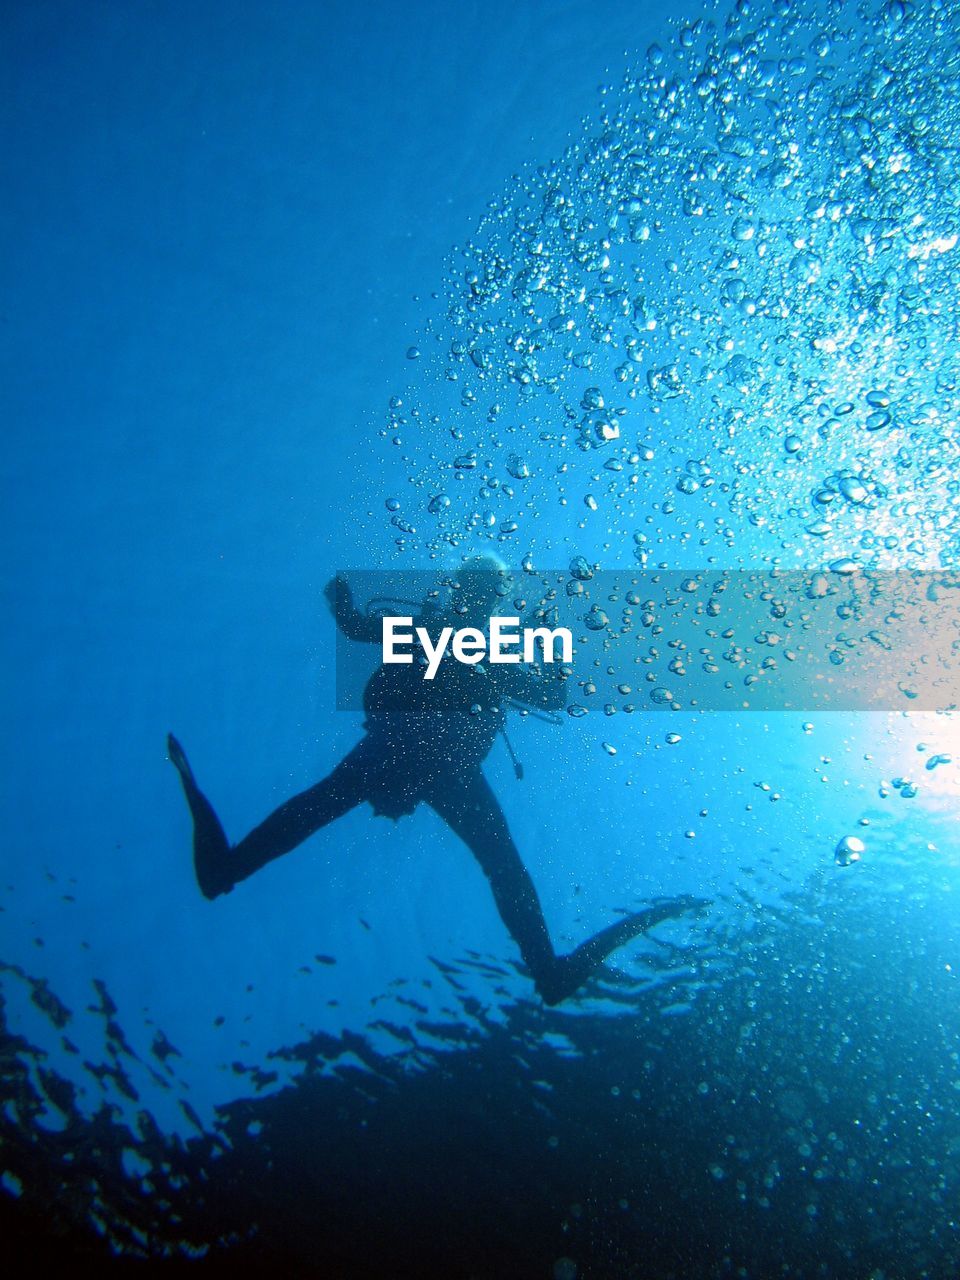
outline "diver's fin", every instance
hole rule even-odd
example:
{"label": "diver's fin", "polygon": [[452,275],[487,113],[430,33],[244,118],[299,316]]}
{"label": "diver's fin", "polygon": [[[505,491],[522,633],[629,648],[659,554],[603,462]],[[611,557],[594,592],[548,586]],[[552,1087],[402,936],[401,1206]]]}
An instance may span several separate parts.
{"label": "diver's fin", "polygon": [[182,781],[196,787],[196,783],[193,773],[181,744],[171,732],[167,734],[167,747],[168,757],[179,773]]}
{"label": "diver's fin", "polygon": [[549,974],[537,981],[537,988],[546,1005],[554,1005],[574,994],[613,951],[666,919],[677,917],[692,911],[700,911],[711,904],[708,900],[683,895],[676,898],[659,899],[643,910],[629,915],[607,927],[583,943],[568,955],[557,957]]}
{"label": "diver's fin", "polygon": [[181,744],[171,732],[167,739],[168,756],[178,772],[192,817],[194,829],[193,850],[195,875],[199,887],[205,898],[212,899],[231,890],[235,884],[230,865],[230,846],[221,824],[209,802],[200,790]]}

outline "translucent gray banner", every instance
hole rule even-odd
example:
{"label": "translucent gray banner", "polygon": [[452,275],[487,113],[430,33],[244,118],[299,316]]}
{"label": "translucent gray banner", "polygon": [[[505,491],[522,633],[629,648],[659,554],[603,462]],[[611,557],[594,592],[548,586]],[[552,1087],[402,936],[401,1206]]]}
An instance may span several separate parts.
{"label": "translucent gray banner", "polygon": [[[567,628],[572,638],[572,659],[541,668],[550,681],[565,675],[565,713],[575,717],[607,711],[721,710],[732,711],[950,710],[960,704],[960,574],[948,572],[868,573],[845,560],[822,572],[708,571],[678,572],[598,570],[580,557],[563,570],[481,571],[345,571],[327,593],[338,614],[337,709],[361,710],[368,681],[382,666],[382,617],[407,617],[436,637],[444,627],[460,630],[489,611],[527,627]],[[391,710],[423,710],[425,658],[415,638],[406,647],[414,661],[390,669]],[[433,710],[464,713],[456,693],[444,699],[439,686],[458,687],[449,665],[458,662],[448,647],[438,668]],[[508,669],[483,660],[478,666],[496,680]]]}

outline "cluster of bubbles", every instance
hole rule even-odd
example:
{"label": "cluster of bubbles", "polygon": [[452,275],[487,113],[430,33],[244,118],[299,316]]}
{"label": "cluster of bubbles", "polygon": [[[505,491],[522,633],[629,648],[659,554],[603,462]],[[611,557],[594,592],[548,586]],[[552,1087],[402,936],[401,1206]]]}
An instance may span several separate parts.
{"label": "cluster of bubbles", "polygon": [[[521,613],[531,602],[523,587],[535,581],[533,620],[541,627],[569,626],[575,639],[569,714],[577,719],[588,713],[584,702],[600,702],[609,716],[619,709],[708,710],[726,709],[937,710],[960,705],[960,580],[954,574],[904,573],[855,574],[787,571],[605,572],[576,555],[565,573],[536,573],[529,556],[524,559],[527,579],[516,582],[510,606]],[[933,753],[926,769],[951,762],[948,754]]]}
{"label": "cluster of bubbles", "polygon": [[594,535],[608,563],[688,567],[704,563],[880,568],[953,566],[960,543],[960,440],[954,419],[960,364],[955,298],[960,288],[960,191],[956,154],[960,107],[957,10],[942,0],[889,0],[810,7],[739,0],[727,14],[719,8],[651,47],[619,88],[603,90],[600,116],[558,161],[519,176],[452,260],[445,305],[410,351],[417,377],[391,401],[384,433],[403,461],[407,496],[387,501],[395,545],[439,558],[478,540],[504,543],[516,556]]}
{"label": "cluster of bubbles", "polygon": [[[395,486],[387,504],[391,538],[402,557],[446,562],[489,546],[528,575],[524,596],[553,599],[544,620],[573,622],[578,653],[567,713],[581,723],[616,730],[624,713],[722,705],[815,708],[804,696],[814,676],[828,695],[816,708],[871,706],[870,684],[892,691],[889,710],[952,709],[957,628],[940,606],[954,592],[930,581],[960,560],[959,322],[954,300],[960,290],[960,10],[943,0],[831,0],[805,7],[780,0],[720,0],[652,45],[619,85],[603,88],[599,112],[557,161],[526,170],[491,204],[471,239],[452,253],[441,310],[409,350],[411,379],[390,403],[384,428]],[[877,612],[877,583],[887,570],[925,571],[914,584],[920,606]],[[735,568],[803,571],[744,594]],[[864,845],[851,835],[835,846],[838,865],[857,863]],[[919,783],[899,777],[879,791],[913,800]],[[696,574],[725,571],[725,598]],[[640,576],[610,583],[603,570],[629,567]],[[613,757],[624,744],[605,736],[599,747]],[[937,691],[922,681],[951,664]],[[951,764],[949,754],[934,752],[925,769]],[[915,590],[884,580],[882,593]]]}

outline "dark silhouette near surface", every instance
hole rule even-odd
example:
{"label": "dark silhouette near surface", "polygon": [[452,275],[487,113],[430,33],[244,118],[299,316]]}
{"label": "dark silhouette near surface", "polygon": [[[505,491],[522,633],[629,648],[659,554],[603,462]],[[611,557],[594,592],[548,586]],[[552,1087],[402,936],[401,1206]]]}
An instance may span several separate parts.
{"label": "dark silhouette near surface", "polygon": [[[501,808],[480,767],[506,723],[505,703],[515,701],[548,713],[565,706],[565,675],[522,664],[467,665],[445,658],[434,680],[426,682],[417,666],[379,666],[364,691],[365,736],[328,776],[283,804],[237,844],[231,847],[214,809],[199,788],[181,744],[169,734],[168,753],[178,772],[194,823],[194,865],[199,888],[208,899],[219,896],[361,803],[370,802],[374,812],[397,820],[423,802],[432,808],[472,851],[490,884],[499,914],[514,940],[544,1002],[554,1005],[574,993],[612,951],[659,922],[701,904],[689,898],[659,900],[642,911],[625,916],[561,957],[553,949],[535,886],[520,857]],[[448,612],[425,603],[413,625],[425,626],[435,640],[442,625],[485,627],[496,607],[504,575],[495,561],[478,557],[457,573],[457,589]],[[381,618],[358,611],[346,581],[338,576],[325,591],[340,630],[353,641],[381,643]]]}

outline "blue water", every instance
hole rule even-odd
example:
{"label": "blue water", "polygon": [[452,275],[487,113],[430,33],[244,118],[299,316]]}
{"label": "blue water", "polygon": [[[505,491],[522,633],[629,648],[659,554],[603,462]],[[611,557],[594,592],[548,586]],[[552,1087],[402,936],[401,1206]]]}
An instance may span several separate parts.
{"label": "blue water", "polygon": [[[702,570],[955,570],[958,542],[955,319],[958,223],[956,15],[936,3],[652,8],[601,3],[449,5],[18,6],[4,12],[3,390],[4,628],[3,1210],[17,1248],[59,1261],[131,1254],[344,1275],[952,1276],[958,1271],[957,972],[956,712],[892,701],[885,711],[626,712],[626,693],[558,726],[513,719],[522,783],[499,742],[486,767],[563,951],[646,899],[695,893],[713,905],[622,949],[575,1000],[544,1010],[468,853],[425,806],[395,826],[361,808],[214,904],[202,900],[190,869],[190,824],[164,744],[173,728],[234,839],[332,768],[360,736],[360,715],[335,709],[335,628],[321,593],[335,570],[447,570],[477,551],[562,572],[576,554],[607,571]],[[865,842],[861,860],[840,867],[834,850],[845,836]]]}

